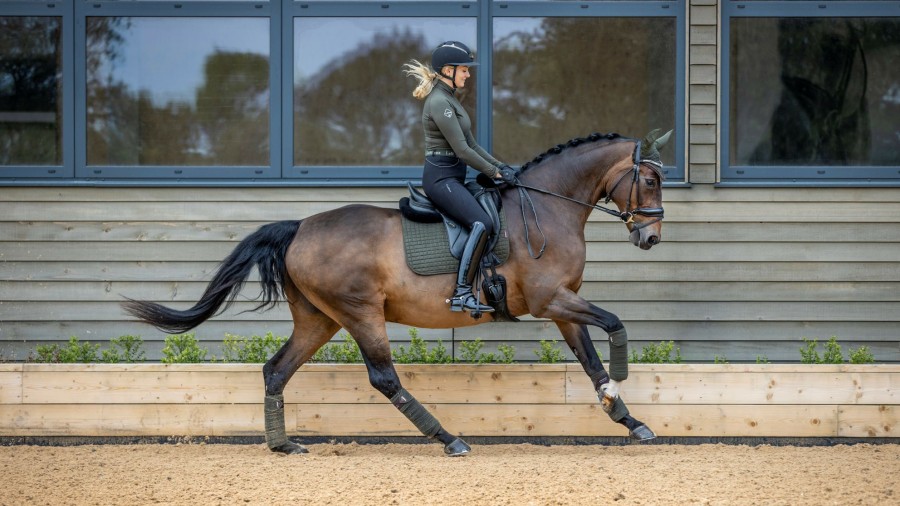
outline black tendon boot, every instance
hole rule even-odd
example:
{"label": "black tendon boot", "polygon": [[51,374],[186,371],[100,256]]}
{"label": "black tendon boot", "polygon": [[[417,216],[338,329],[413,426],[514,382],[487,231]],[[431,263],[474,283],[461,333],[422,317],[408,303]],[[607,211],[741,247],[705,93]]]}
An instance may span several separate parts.
{"label": "black tendon boot", "polygon": [[472,286],[478,270],[482,255],[486,246],[488,238],[483,223],[476,221],[473,225],[463,251],[460,261],[455,292],[450,301],[452,311],[458,312],[462,311],[493,312],[494,308],[480,303],[475,297],[472,291]]}

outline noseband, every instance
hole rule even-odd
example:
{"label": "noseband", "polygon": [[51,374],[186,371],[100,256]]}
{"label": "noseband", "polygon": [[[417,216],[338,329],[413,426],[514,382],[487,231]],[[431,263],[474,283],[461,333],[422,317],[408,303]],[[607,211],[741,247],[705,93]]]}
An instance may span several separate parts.
{"label": "noseband", "polygon": [[[640,152],[641,150],[641,141],[637,141],[632,157],[633,161],[631,187],[628,194],[628,199],[626,205],[626,211],[620,212],[608,209],[601,206],[592,206],[598,209],[620,218],[627,224],[633,224],[632,230],[639,230],[660,221],[664,218],[664,210],[662,207],[654,208],[649,208],[641,207],[641,195],[639,190],[637,194],[636,208],[631,209],[631,200],[636,185],[639,185],[639,178],[640,166],[642,163],[650,166],[655,171],[660,172],[662,168],[662,164],[652,160],[642,160]],[[609,203],[615,190],[629,172],[624,172],[618,179],[606,196],[604,203]],[[634,224],[634,217],[636,215],[654,217],[654,219],[646,222]]]}

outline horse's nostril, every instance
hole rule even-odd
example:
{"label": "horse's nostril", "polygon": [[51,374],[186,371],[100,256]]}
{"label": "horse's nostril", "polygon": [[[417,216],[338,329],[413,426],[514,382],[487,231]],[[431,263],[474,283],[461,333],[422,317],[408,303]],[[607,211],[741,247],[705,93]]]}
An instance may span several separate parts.
{"label": "horse's nostril", "polygon": [[659,237],[655,235],[653,235],[648,238],[648,243],[651,245],[655,245],[659,243]]}

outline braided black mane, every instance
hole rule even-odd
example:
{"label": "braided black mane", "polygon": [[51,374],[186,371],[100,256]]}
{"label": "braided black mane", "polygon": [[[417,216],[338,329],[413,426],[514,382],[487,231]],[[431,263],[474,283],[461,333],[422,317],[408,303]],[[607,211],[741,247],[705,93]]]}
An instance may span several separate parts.
{"label": "braided black mane", "polygon": [[549,156],[558,154],[567,148],[573,147],[590,142],[595,142],[601,140],[609,140],[624,139],[624,137],[617,133],[609,133],[605,134],[596,132],[584,137],[574,138],[565,143],[556,145],[545,152],[535,157],[532,161],[528,162],[521,166],[520,171],[524,172],[541,162]]}

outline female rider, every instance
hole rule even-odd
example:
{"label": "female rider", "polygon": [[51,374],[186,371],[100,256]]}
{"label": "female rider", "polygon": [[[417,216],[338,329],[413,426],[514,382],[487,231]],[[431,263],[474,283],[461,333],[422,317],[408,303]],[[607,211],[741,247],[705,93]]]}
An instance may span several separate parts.
{"label": "female rider", "polygon": [[461,257],[455,290],[451,300],[450,310],[491,312],[494,308],[482,304],[473,296],[472,287],[488,238],[494,231],[489,217],[464,185],[468,165],[489,177],[508,182],[515,182],[515,170],[494,158],[476,143],[471,132],[471,120],[453,93],[463,87],[470,76],[469,68],[476,65],[473,54],[465,44],[457,41],[449,41],[441,44],[431,52],[431,68],[415,60],[405,65],[406,74],[417,78],[418,84],[412,96],[424,101],[423,120],[425,143],[425,161],[423,177],[423,189],[430,199],[444,212],[471,230]]}

